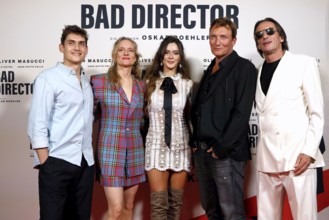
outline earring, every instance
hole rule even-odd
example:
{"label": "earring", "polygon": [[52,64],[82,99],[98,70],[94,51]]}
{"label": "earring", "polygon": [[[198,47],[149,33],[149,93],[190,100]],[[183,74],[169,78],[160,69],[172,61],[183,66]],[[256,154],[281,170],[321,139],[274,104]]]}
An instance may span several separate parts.
{"label": "earring", "polygon": [[180,68],[182,68],[182,64],[180,62],[179,67]]}
{"label": "earring", "polygon": [[163,63],[161,61],[160,66],[163,66]]}

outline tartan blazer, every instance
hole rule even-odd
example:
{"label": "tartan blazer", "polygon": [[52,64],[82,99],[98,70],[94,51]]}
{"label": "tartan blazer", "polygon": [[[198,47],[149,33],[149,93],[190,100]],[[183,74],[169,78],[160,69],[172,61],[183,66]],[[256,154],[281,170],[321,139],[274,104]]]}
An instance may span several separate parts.
{"label": "tartan blazer", "polygon": [[91,81],[94,97],[94,103],[100,106],[100,124],[97,149],[96,150],[96,154],[101,176],[131,177],[144,174],[144,150],[143,141],[141,133],[141,129],[143,124],[143,111],[145,84],[144,82],[133,78],[133,85],[131,102],[129,102],[122,87],[118,86],[116,90],[112,89],[106,73],[91,76]]}

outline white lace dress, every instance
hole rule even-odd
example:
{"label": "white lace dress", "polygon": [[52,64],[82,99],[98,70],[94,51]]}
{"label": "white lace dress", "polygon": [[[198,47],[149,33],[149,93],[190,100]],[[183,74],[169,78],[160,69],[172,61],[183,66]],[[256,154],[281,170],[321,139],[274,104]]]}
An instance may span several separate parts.
{"label": "white lace dress", "polygon": [[148,171],[154,168],[162,171],[170,169],[177,172],[184,170],[188,172],[191,170],[191,149],[188,143],[189,141],[189,135],[186,121],[184,118],[184,109],[190,98],[190,94],[192,89],[192,80],[182,79],[181,74],[177,74],[171,77],[173,80],[178,93],[172,94],[172,114],[171,139],[170,148],[166,145],[164,136],[165,134],[164,130],[165,124],[165,112],[163,108],[164,96],[164,91],[159,89],[165,76],[161,73],[161,79],[157,80],[155,90],[151,96],[151,103],[148,109],[150,124],[146,138],[145,161],[145,170]]}

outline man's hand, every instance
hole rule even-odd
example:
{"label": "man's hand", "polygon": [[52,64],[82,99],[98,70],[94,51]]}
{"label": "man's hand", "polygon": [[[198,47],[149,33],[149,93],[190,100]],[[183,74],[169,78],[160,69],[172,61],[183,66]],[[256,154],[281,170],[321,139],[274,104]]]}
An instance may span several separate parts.
{"label": "man's hand", "polygon": [[36,152],[37,154],[41,165],[46,161],[49,155],[48,154],[48,148],[38,148],[40,149],[36,149]]}
{"label": "man's hand", "polygon": [[295,176],[297,176],[301,174],[307,169],[308,169],[309,165],[314,162],[314,159],[306,154],[300,153],[298,157],[294,167],[295,167],[294,171]]}
{"label": "man's hand", "polygon": [[212,147],[208,149],[207,152],[210,153],[212,152],[212,157],[216,159],[220,158],[219,157],[215,155],[215,154],[212,149]]}

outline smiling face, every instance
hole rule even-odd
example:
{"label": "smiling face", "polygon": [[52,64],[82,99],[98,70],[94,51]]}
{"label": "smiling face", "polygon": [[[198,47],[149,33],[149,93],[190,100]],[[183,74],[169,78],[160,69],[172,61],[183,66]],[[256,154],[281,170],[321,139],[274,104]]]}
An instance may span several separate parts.
{"label": "smiling face", "polygon": [[123,40],[119,42],[117,51],[114,59],[119,67],[132,67],[136,61],[136,54],[134,46],[132,42],[128,40]]}
{"label": "smiling face", "polygon": [[[258,39],[257,40],[257,48],[262,51],[265,58],[271,56],[281,56],[284,52],[282,48],[282,44],[284,40],[279,34],[279,33],[276,29],[275,24],[269,21],[264,21],[258,25],[255,31],[255,33],[262,31],[262,36]],[[274,30],[274,33],[270,35],[264,30],[271,28],[275,29]]]}
{"label": "smiling face", "polygon": [[162,62],[163,64],[163,72],[166,73],[172,72],[174,74],[178,73],[177,72],[177,68],[180,62],[180,54],[179,49],[176,43],[169,43],[166,48],[163,58]]}
{"label": "smiling face", "polygon": [[209,35],[209,42],[211,49],[212,53],[216,56],[217,61],[220,61],[230,54],[233,50],[233,46],[234,46],[236,42],[236,38],[233,38],[231,29],[227,26],[215,26],[211,28]]}
{"label": "smiling face", "polygon": [[81,64],[85,58],[88,52],[87,42],[83,36],[77,34],[71,33],[66,38],[64,42],[64,44],[60,44],[59,46],[59,50],[63,53],[63,64],[69,67],[73,67],[77,65],[81,65]]}

